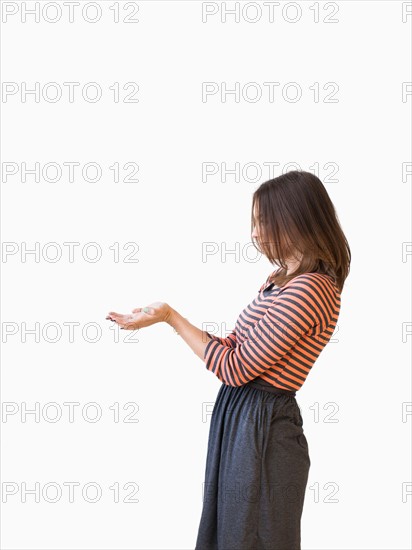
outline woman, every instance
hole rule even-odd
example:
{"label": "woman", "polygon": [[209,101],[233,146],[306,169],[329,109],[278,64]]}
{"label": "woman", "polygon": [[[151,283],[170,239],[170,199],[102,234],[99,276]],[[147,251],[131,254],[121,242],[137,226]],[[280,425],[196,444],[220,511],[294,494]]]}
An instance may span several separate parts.
{"label": "woman", "polygon": [[107,317],[120,325],[122,329],[135,330],[160,322],[169,323],[222,383],[217,396],[211,418],[203,495],[203,506],[195,550],[301,550],[300,525],[310,464],[308,444],[303,431],[303,420],[295,396],[304,383],[312,367],[334,332],[340,311],[340,295],[350,268],[351,252],[328,193],[320,180],[310,172],[292,171],[264,183],[254,192],[252,203],[252,237],[258,244],[257,249],[279,268],[268,276],[254,300],[239,314],[234,331],[225,338],[217,337],[197,328],[166,303],[154,302],[147,307],[134,309],[131,316],[110,312]]}

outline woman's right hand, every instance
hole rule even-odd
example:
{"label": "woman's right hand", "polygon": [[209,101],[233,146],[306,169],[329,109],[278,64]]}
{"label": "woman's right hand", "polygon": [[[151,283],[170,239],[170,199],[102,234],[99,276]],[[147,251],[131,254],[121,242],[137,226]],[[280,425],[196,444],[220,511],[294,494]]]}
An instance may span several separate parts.
{"label": "woman's right hand", "polygon": [[122,314],[114,312],[110,312],[106,317],[107,320],[111,320],[117,323],[122,329],[131,330],[137,330],[161,322],[167,322],[170,308],[165,302],[155,302],[146,307],[133,309],[131,314]]}

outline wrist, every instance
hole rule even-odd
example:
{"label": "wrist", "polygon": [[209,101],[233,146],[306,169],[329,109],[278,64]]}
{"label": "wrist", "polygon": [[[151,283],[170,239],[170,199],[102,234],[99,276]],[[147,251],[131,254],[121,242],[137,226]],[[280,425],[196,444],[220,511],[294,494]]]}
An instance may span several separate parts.
{"label": "wrist", "polygon": [[166,304],[166,309],[164,322],[172,326],[173,319],[176,312],[173,309],[169,304]]}

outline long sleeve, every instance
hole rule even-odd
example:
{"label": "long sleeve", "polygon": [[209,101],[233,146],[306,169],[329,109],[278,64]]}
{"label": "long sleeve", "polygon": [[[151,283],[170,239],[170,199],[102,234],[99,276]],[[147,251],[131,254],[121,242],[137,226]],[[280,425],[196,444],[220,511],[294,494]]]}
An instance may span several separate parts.
{"label": "long sleeve", "polygon": [[222,345],[233,348],[236,347],[237,343],[236,336],[236,332],[234,329],[226,338],[222,338],[215,335],[213,335],[206,331],[206,334],[213,340],[217,341]]}
{"label": "long sleeve", "polygon": [[[314,343],[306,340],[307,336],[314,337],[324,331],[330,322],[333,311],[327,289],[321,280],[303,274],[295,278],[282,290],[274,301],[265,311],[264,315],[244,335],[245,340],[233,347],[229,347],[216,339],[210,340],[205,349],[204,357],[206,368],[215,374],[223,383],[233,386],[241,386],[273,367],[296,346],[305,351],[310,350]],[[255,313],[263,314],[263,310]]]}

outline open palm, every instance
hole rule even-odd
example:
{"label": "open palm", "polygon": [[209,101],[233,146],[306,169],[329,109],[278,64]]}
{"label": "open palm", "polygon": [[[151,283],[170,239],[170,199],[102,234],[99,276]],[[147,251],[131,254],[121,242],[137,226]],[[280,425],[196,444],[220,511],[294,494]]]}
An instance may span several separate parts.
{"label": "open palm", "polygon": [[163,302],[155,302],[144,308],[137,308],[133,309],[131,314],[124,314],[113,312],[109,312],[106,319],[116,322],[122,329],[131,330],[138,330],[141,328],[146,327],[161,322],[166,321],[167,315],[167,304]]}

